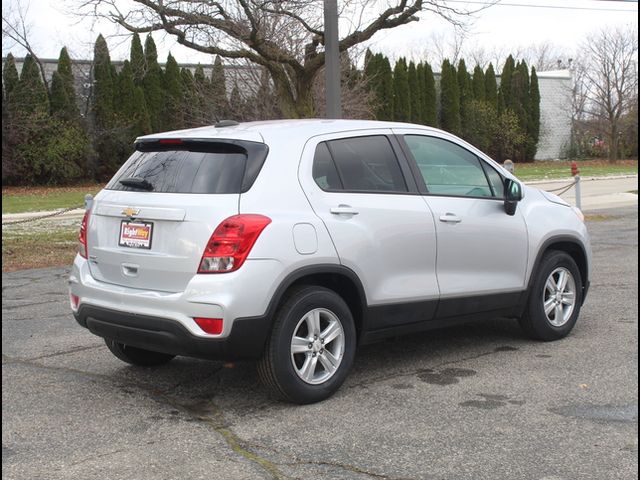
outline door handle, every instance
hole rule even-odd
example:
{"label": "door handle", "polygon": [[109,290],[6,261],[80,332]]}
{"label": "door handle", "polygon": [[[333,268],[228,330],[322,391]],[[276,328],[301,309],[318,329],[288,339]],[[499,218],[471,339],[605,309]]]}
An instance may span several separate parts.
{"label": "door handle", "polygon": [[330,209],[330,213],[337,215],[356,215],[360,213],[357,210],[350,206],[341,204],[337,207],[333,207]]}
{"label": "door handle", "polygon": [[439,219],[441,222],[450,223],[459,223],[461,222],[461,218],[456,215],[452,213],[447,213],[445,214],[440,216]]}

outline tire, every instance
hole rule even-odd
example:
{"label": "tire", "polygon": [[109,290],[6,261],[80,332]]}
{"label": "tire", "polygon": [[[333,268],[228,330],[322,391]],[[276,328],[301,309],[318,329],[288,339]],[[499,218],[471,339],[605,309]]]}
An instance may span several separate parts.
{"label": "tire", "polygon": [[[536,274],[529,296],[528,303],[524,314],[520,321],[520,325],[530,338],[543,341],[551,341],[563,338],[571,332],[578,318],[582,302],[582,281],[580,272],[573,258],[563,251],[549,251],[544,255]],[[564,293],[554,293],[554,284],[557,288],[562,278],[566,278]],[[572,299],[573,303],[569,306],[568,302]],[[545,311],[545,306],[549,306],[549,310]],[[556,287],[555,292],[560,292]],[[566,276],[561,278],[562,273]],[[573,295],[568,295],[569,291]]]}
{"label": "tire", "polygon": [[[286,401],[299,404],[306,404],[318,402],[327,398],[337,391],[345,379],[353,363],[356,347],[356,332],[351,311],[343,299],[335,292],[326,288],[317,286],[301,286],[292,290],[281,305],[276,314],[272,331],[263,356],[258,365],[258,372],[261,380],[274,396]],[[294,334],[299,340],[294,345]],[[329,339],[325,346],[324,339]]]}
{"label": "tire", "polygon": [[111,339],[105,339],[105,343],[114,356],[123,361],[132,365],[148,367],[157,366],[165,364],[172,360],[176,356],[174,355],[151,351],[126,345]]}

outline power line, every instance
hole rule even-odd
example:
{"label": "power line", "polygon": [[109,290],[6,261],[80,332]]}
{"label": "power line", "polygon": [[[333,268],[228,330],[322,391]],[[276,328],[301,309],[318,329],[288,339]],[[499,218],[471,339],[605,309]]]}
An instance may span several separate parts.
{"label": "power line", "polygon": [[[448,3],[457,3],[474,4],[490,6],[504,6],[515,7],[538,8],[556,9],[575,10],[597,11],[626,12],[635,12],[635,10],[627,9],[602,8],[584,7],[563,6],[557,5],[524,4],[498,2],[494,2],[474,0],[447,0]],[[626,3],[638,3],[636,2],[631,2],[624,0],[605,0],[608,1],[622,1]]]}

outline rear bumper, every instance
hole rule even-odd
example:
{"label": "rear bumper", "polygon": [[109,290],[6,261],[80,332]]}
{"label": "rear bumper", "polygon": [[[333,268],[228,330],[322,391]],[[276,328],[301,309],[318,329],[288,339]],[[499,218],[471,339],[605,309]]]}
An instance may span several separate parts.
{"label": "rear bumper", "polygon": [[145,349],[164,353],[209,359],[228,360],[259,359],[262,355],[269,332],[269,323],[265,317],[242,318],[234,320],[230,333],[225,338],[205,338],[193,335],[180,323],[171,319],[137,314],[89,305],[82,305],[74,315],[78,323],[100,337],[116,340],[118,342]]}

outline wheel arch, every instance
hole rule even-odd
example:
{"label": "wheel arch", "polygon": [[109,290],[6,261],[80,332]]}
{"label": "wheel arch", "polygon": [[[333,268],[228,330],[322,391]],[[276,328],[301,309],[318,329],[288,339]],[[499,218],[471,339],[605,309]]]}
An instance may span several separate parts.
{"label": "wheel arch", "polygon": [[341,265],[327,264],[302,267],[287,275],[277,288],[269,304],[267,312],[268,317],[272,322],[278,307],[282,302],[289,290],[299,285],[315,285],[324,287],[334,291],[344,299],[352,313],[358,340],[365,327],[365,319],[367,308],[366,294],[362,283],[356,274],[348,268]]}
{"label": "wheel arch", "polygon": [[528,282],[527,297],[530,293],[544,255],[551,251],[561,251],[567,253],[575,262],[578,267],[581,276],[582,290],[582,301],[584,302],[589,281],[589,270],[588,259],[585,247],[580,240],[575,237],[565,235],[561,236],[555,236],[548,239],[543,243],[538,251]]}

